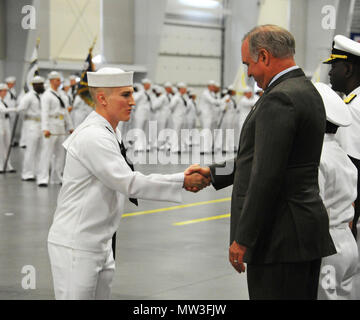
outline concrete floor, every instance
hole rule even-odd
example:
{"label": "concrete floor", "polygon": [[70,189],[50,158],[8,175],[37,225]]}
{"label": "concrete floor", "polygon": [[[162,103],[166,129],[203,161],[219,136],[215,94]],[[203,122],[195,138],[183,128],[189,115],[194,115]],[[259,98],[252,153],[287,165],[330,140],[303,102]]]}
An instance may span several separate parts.
{"label": "concrete floor", "polygon": [[[171,210],[124,217],[117,233],[117,247],[116,270],[111,299],[138,300],[167,300],[171,299],[210,300],[237,300],[248,299],[246,275],[237,273],[228,262],[229,218],[224,218],[183,225],[173,225],[180,222],[230,213],[230,200],[215,203],[205,204]],[[51,185],[47,188],[38,188],[34,182],[22,182],[20,177],[23,149],[15,148],[12,155],[13,163],[18,172],[14,174],[0,175],[0,299],[54,299],[51,273],[47,249],[47,235],[52,219],[60,186]],[[194,195],[183,190],[183,205],[218,199],[225,199],[231,197],[231,187],[216,192],[212,186]],[[136,170],[146,173],[175,173],[186,169],[189,163],[173,165],[135,165]],[[139,200],[139,208],[127,202],[125,213],[179,206],[173,203]],[[22,283],[26,273],[23,268],[28,265],[35,267],[36,281],[36,289],[24,289]],[[199,163],[204,163],[203,156]]]}

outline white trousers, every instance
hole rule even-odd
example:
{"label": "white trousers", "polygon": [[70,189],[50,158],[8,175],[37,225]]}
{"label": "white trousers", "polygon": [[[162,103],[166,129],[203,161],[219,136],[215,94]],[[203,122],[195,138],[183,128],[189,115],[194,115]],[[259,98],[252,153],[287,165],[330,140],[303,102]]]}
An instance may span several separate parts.
{"label": "white trousers", "polygon": [[23,134],[26,136],[26,146],[23,163],[22,174],[22,178],[25,179],[35,178],[37,169],[38,161],[41,149],[41,143],[42,133],[40,123],[35,122],[31,120],[25,120],[23,123],[23,127],[25,127],[27,131]]}
{"label": "white trousers", "polygon": [[114,276],[115,268],[115,262],[113,258],[113,254],[111,249],[106,252],[93,252],[77,250],[48,242],[48,249],[50,260],[55,296],[56,300],[106,300],[110,298],[112,281]]}
{"label": "white trousers", "polygon": [[[2,171],[5,164],[6,158],[10,144],[11,136],[10,122],[9,119],[2,119],[0,125],[0,171]],[[9,158],[6,170],[13,170],[13,167],[10,160]]]}
{"label": "white trousers", "polygon": [[359,257],[357,263],[357,267],[356,274],[354,278],[354,282],[352,291],[351,295],[351,299],[354,300],[360,300],[360,220],[359,218],[357,225],[357,245],[358,253]]}
{"label": "white trousers", "polygon": [[354,278],[356,273],[358,257],[358,251],[356,243],[351,231],[347,224],[337,228],[330,228],[330,233],[336,248],[337,254],[326,257],[323,258],[320,272],[318,292],[318,300],[347,300],[351,299],[351,292],[353,288]]}
{"label": "white trousers", "polygon": [[62,145],[66,137],[63,135],[55,136],[53,135],[48,138],[42,137],[42,149],[40,157],[38,174],[37,179],[37,183],[40,184],[44,183],[48,184],[49,182],[50,173],[49,170],[51,166],[51,176],[50,183],[61,183],[62,179],[62,173],[64,165],[65,159],[65,150]]}

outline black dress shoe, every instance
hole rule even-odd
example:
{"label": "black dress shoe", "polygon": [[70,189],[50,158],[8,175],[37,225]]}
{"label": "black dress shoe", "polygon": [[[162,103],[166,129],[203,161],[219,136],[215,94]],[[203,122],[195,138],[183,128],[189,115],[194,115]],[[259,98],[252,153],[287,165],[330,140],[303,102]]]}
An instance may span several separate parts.
{"label": "black dress shoe", "polygon": [[46,187],[49,185],[46,183],[42,183],[38,184],[38,187]]}
{"label": "black dress shoe", "polygon": [[4,174],[6,172],[1,170],[0,173],[0,174]]}
{"label": "black dress shoe", "polygon": [[6,172],[12,173],[16,173],[16,171],[17,170],[13,169]]}

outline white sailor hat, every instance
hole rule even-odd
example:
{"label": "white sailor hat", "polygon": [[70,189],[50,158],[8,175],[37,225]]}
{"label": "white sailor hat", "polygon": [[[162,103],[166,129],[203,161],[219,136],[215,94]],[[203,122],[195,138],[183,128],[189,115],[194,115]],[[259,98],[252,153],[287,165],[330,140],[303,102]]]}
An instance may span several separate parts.
{"label": "white sailor hat", "polygon": [[187,87],[186,83],[182,82],[180,82],[177,84],[177,88],[187,88]]}
{"label": "white sailor hat", "polygon": [[172,84],[171,83],[167,81],[167,82],[164,83],[164,86],[165,88],[172,87]]}
{"label": "white sailor hat", "polygon": [[340,60],[344,60],[352,62],[360,62],[360,43],[350,39],[342,35],[336,35],[333,42],[332,47],[332,52],[331,57],[326,60],[322,62],[325,64],[330,64],[336,61]]}
{"label": "white sailor hat", "polygon": [[152,84],[151,80],[150,80],[147,78],[143,79],[142,79],[141,83],[142,81],[142,84]]}
{"label": "white sailor hat", "polygon": [[220,88],[220,84],[218,82],[214,82],[214,86],[218,88]]}
{"label": "white sailor hat", "polygon": [[66,87],[70,86],[70,82],[67,78],[65,81],[64,79],[63,86]]}
{"label": "white sailor hat", "polygon": [[43,77],[39,76],[35,76],[32,80],[31,83],[34,84],[44,83],[45,81]]}
{"label": "white sailor hat", "polygon": [[77,76],[75,75],[70,75],[69,78],[69,80],[77,80]]}
{"label": "white sailor hat", "polygon": [[4,83],[0,83],[0,90],[8,90],[8,86]]}
{"label": "white sailor hat", "polygon": [[215,81],[213,80],[209,80],[208,82],[208,86],[213,85],[215,85]]}
{"label": "white sailor hat", "polygon": [[229,85],[227,89],[229,90],[227,91],[235,91],[234,85]]}
{"label": "white sailor hat", "polygon": [[320,94],[322,98],[325,107],[326,115],[326,119],[330,122],[338,126],[342,127],[346,127],[351,124],[352,118],[350,112],[345,103],[336,92],[327,85],[318,81],[314,85]]}
{"label": "white sailor hat", "polygon": [[159,94],[163,93],[163,88],[161,86],[157,85],[155,85],[153,89],[157,94]]}
{"label": "white sailor hat", "polygon": [[51,71],[48,75],[48,79],[52,80],[53,79],[61,79],[60,73],[59,73],[56,71]]}
{"label": "white sailor hat", "polygon": [[118,87],[133,86],[133,71],[126,72],[118,68],[114,68],[106,67],[102,68],[95,72],[87,72],[88,84],[89,87],[103,87],[101,88],[110,87]]}
{"label": "white sailor hat", "polygon": [[16,77],[12,76],[10,76],[6,78],[5,81],[7,83],[12,83],[16,82]]}

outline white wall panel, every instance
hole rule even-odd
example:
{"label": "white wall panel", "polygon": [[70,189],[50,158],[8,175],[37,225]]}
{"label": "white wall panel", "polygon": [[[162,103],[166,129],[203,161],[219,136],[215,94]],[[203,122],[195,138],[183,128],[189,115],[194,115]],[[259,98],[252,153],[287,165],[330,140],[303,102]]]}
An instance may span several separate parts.
{"label": "white wall panel", "polygon": [[221,54],[221,31],[217,29],[196,28],[184,26],[168,25],[164,24],[160,47],[160,53],[184,54],[195,55],[216,56],[219,57]]}
{"label": "white wall panel", "polygon": [[217,81],[220,77],[220,59],[181,57],[159,56],[158,61],[158,65],[156,75],[156,83],[163,83],[167,81],[173,82],[174,84],[180,81],[185,81],[189,86],[194,85],[199,86],[207,84],[208,80],[213,79]]}

